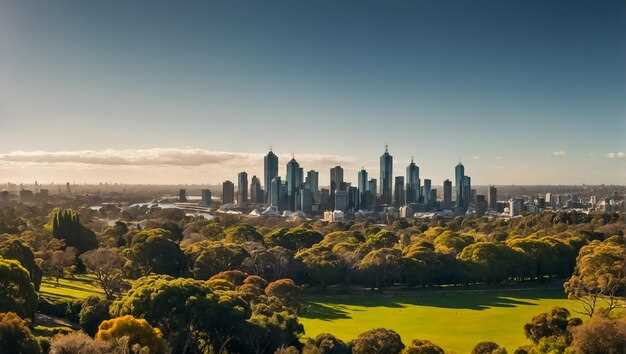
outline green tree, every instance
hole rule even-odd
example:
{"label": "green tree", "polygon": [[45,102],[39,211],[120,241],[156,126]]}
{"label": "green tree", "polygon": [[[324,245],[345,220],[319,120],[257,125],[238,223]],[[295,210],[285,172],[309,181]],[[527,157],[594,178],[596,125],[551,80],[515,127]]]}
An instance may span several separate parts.
{"label": "green tree", "polygon": [[12,312],[4,313],[0,312],[0,354],[14,354],[18,353],[23,354],[38,354],[42,352],[40,345],[29,329],[27,322],[22,319],[16,314]]}
{"label": "green tree", "polygon": [[514,274],[513,269],[513,265],[518,258],[514,251],[505,245],[488,242],[477,242],[465,247],[458,258],[466,264],[469,268],[468,279],[472,279],[492,283],[497,283],[506,280]]}
{"label": "green tree", "polygon": [[[213,275],[223,271],[232,270],[240,267],[242,263],[249,255],[247,251],[239,244],[222,242],[222,241],[203,243],[203,247],[197,249],[201,250],[189,253],[192,258],[194,279],[207,279]],[[197,254],[194,258],[194,253]]]}
{"label": "green tree", "polygon": [[124,282],[122,269],[126,261],[118,252],[110,248],[99,248],[84,253],[79,257],[85,265],[96,277],[100,286],[103,290],[108,299],[112,299],[115,294],[119,292]]}
{"label": "green tree", "polygon": [[284,304],[288,307],[292,308],[297,310],[300,306],[302,302],[302,289],[298,286],[290,279],[280,279],[273,282],[269,283],[265,289],[266,296],[272,296],[277,298]]}
{"label": "green tree", "polygon": [[165,354],[169,352],[165,341],[162,337],[160,330],[151,326],[145,319],[138,319],[128,315],[103,321],[100,325],[97,333],[95,337],[97,340],[110,341],[127,337],[129,349],[136,345],[142,348],[147,348],[149,354]]}
{"label": "green tree", "polygon": [[333,334],[324,333],[319,335],[314,339],[312,343],[317,349],[320,354],[350,354],[351,351],[348,345],[338,338],[332,335]]}
{"label": "green tree", "polygon": [[499,346],[497,343],[487,341],[485,342],[481,342],[476,345],[471,352],[471,354],[506,354],[507,352],[505,348]]}
{"label": "green tree", "polygon": [[267,235],[265,238],[266,243],[271,246],[280,246],[295,251],[308,248],[321,241],[323,237],[319,232],[302,227],[288,229],[282,228],[275,230]]}
{"label": "green tree", "polygon": [[138,235],[134,238],[130,254],[131,258],[144,275],[152,273],[172,275],[174,276],[184,274],[186,267],[186,259],[178,244],[166,237],[158,234],[153,234],[144,239],[143,236]]}
{"label": "green tree", "polygon": [[79,315],[79,324],[82,329],[91,336],[95,335],[101,322],[110,318],[109,311],[110,301],[102,299],[96,296],[91,296],[83,301]]}
{"label": "green tree", "polygon": [[444,350],[440,347],[427,340],[414,339],[402,352],[402,354],[444,354]]}
{"label": "green tree", "polygon": [[75,248],[81,253],[96,248],[98,244],[95,233],[82,225],[79,219],[79,214],[76,210],[55,208],[50,214],[49,218],[48,227],[54,237],[61,239],[65,241],[66,246]]}
{"label": "green tree", "polygon": [[38,297],[33,284],[30,279],[28,271],[17,261],[0,258],[0,312],[14,312],[22,318],[26,318],[33,319],[38,302]]}
{"label": "green tree", "polygon": [[0,257],[7,259],[13,259],[19,261],[23,267],[28,270],[31,280],[37,290],[39,289],[42,277],[42,271],[36,262],[32,249],[20,240],[13,238],[9,238],[7,241],[0,244]]}
{"label": "green tree", "polygon": [[229,227],[224,230],[225,238],[223,239],[227,242],[232,243],[259,242],[263,242],[263,236],[258,232],[254,226],[247,224],[240,224],[238,225]]}
{"label": "green tree", "polygon": [[399,335],[395,331],[383,328],[377,328],[365,332],[361,334],[355,339],[351,343],[353,354],[377,354],[381,353],[392,354],[398,354],[403,350],[404,346]]}
{"label": "green tree", "polygon": [[524,325],[524,330],[526,337],[533,341],[534,343],[538,343],[543,338],[556,336],[565,338],[568,344],[571,339],[570,332],[573,327],[581,324],[583,322],[578,318],[570,318],[570,313],[567,309],[560,307],[554,307],[550,312],[537,315],[532,318],[531,322]]}
{"label": "green tree", "polygon": [[330,284],[335,284],[341,281],[345,272],[345,266],[342,260],[337,257],[331,250],[326,247],[317,245],[307,249],[304,249],[297,253],[295,259],[303,263],[304,267],[304,271],[308,279],[314,283],[319,284],[324,288]]}
{"label": "green tree", "polygon": [[360,262],[357,269],[362,273],[362,278],[373,288],[382,288],[398,278],[401,265],[401,251],[397,249],[385,248],[370,251]]}

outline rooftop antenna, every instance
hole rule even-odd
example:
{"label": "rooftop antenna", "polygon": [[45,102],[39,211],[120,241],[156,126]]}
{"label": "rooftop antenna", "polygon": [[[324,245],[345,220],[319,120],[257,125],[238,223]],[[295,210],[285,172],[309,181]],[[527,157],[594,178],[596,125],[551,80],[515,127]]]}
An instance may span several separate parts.
{"label": "rooftop antenna", "polygon": [[388,146],[389,145],[385,144],[385,153],[388,153]]}
{"label": "rooftop antenna", "polygon": [[273,149],[272,145],[269,145],[269,150],[271,153]]}
{"label": "rooftop antenna", "polygon": [[414,156],[411,156],[411,163],[414,163]]}

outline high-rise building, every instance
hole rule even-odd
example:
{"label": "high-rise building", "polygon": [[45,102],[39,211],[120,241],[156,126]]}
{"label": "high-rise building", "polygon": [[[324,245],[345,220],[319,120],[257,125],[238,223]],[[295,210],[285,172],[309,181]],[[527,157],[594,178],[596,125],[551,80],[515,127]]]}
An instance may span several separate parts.
{"label": "high-rise building", "polygon": [[264,158],[264,181],[265,195],[264,199],[265,203],[270,204],[271,192],[271,187],[272,181],[274,177],[278,176],[278,157],[270,150]]}
{"label": "high-rise building", "polygon": [[335,193],[335,210],[347,211],[348,207],[348,191],[344,190],[337,190]]}
{"label": "high-rise building", "polygon": [[358,210],[359,208],[359,192],[357,187],[352,186],[348,186],[346,189],[348,193],[348,209],[353,210]]}
{"label": "high-rise building", "polygon": [[472,197],[471,178],[468,176],[464,175],[463,180],[462,190],[463,190],[462,194],[463,206],[464,209],[467,209],[472,201]]}
{"label": "high-rise building", "polygon": [[368,196],[367,205],[369,210],[374,210],[376,209],[377,199],[377,180],[375,179],[370,179],[368,183]]}
{"label": "high-rise building", "polygon": [[512,217],[517,216],[522,214],[524,202],[523,199],[515,198],[516,199],[511,199],[509,202],[509,215]]}
{"label": "high-rise building", "polygon": [[229,204],[234,202],[234,183],[228,180],[224,182],[223,181],[222,192],[222,203],[225,204]]}
{"label": "high-rise building", "polygon": [[404,181],[404,177],[402,176],[396,176],[395,178],[394,191],[394,201],[393,205],[397,208],[401,207],[401,206],[405,205],[405,198]]}
{"label": "high-rise building", "polygon": [[477,214],[482,215],[486,212],[488,205],[485,195],[480,194],[476,194],[476,210]]}
{"label": "high-rise building", "polygon": [[272,180],[270,184],[271,185],[270,189],[271,193],[269,202],[270,206],[274,207],[280,210],[281,206],[281,186],[282,184],[280,176],[275,176]]}
{"label": "high-rise building", "polygon": [[323,187],[320,191],[320,210],[329,210],[331,209],[330,196],[329,190]]}
{"label": "high-rise building", "polygon": [[201,192],[201,203],[202,205],[207,207],[211,206],[212,200],[212,194],[210,190],[211,189],[202,189]]}
{"label": "high-rise building", "polygon": [[237,199],[237,205],[240,207],[247,207],[248,199],[248,174],[244,171],[238,174],[238,178]]}
{"label": "high-rise building", "polygon": [[432,195],[431,196],[432,183],[430,179],[424,179],[423,193],[424,199],[424,204],[428,206],[432,205],[434,203],[431,199]]}
{"label": "high-rise building", "polygon": [[488,208],[491,210],[497,210],[497,191],[496,187],[492,185],[493,186],[489,186],[488,195]]}
{"label": "high-rise building", "polygon": [[443,184],[443,203],[442,207],[445,209],[450,209],[452,206],[452,182],[448,179],[446,179]]}
{"label": "high-rise building", "polygon": [[437,205],[437,189],[433,188],[431,188],[429,201],[430,201],[431,206],[433,206],[433,207]]}
{"label": "high-rise building", "polygon": [[330,169],[330,198],[331,208],[334,209],[335,207],[334,203],[335,199],[335,192],[341,188],[344,182],[344,173],[343,168],[339,166],[336,166]]}
{"label": "high-rise building", "polygon": [[312,211],[313,198],[313,194],[311,190],[308,188],[302,188],[299,190],[298,197],[299,195],[298,209],[306,214],[310,214]]}
{"label": "high-rise building", "polygon": [[465,205],[463,195],[464,171],[464,166],[460,163],[455,166],[455,184],[456,204],[457,208],[465,208]]}
{"label": "high-rise building", "polygon": [[382,204],[389,206],[392,204],[392,194],[393,172],[393,158],[388,152],[388,146],[385,146],[385,152],[381,155],[380,160],[380,186],[381,200]]}
{"label": "high-rise building", "polygon": [[419,200],[420,183],[419,174],[419,168],[414,162],[413,157],[410,163],[406,169],[406,203],[417,203]]}
{"label": "high-rise building", "polygon": [[296,210],[295,209],[296,194],[300,186],[302,179],[302,170],[294,157],[287,163],[286,170],[287,196],[288,204],[287,208],[292,211]]}
{"label": "high-rise building", "polygon": [[314,170],[308,170],[307,173],[305,183],[308,187],[309,190],[314,194],[319,191],[319,172]]}
{"label": "high-rise building", "polygon": [[263,192],[260,181],[257,177],[258,176],[254,175],[251,180],[250,185],[250,201],[255,204],[261,204],[265,201],[264,200]]}
{"label": "high-rise building", "polygon": [[368,207],[368,173],[363,167],[358,173],[357,180],[358,178],[359,209],[366,210]]}
{"label": "high-rise building", "polygon": [[181,202],[186,202],[187,200],[186,193],[186,189],[179,189],[178,197],[178,201]]}

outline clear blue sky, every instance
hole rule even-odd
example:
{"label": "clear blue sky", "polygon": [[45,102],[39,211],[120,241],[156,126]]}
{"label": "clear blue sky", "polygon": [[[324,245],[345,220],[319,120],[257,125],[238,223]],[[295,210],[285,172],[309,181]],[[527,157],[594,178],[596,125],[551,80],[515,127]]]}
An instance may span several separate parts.
{"label": "clear blue sky", "polygon": [[[396,160],[395,173],[401,172],[412,155],[421,168],[422,176],[432,177],[435,184],[452,177],[453,166],[462,159],[475,184],[626,183],[626,1],[308,1],[72,1],[4,0],[0,4],[0,181],[85,181],[216,183],[244,169],[259,174],[258,157],[270,144],[281,155],[281,175],[291,152],[303,157],[303,168],[320,168],[322,184],[327,181],[329,164],[337,160],[346,166],[346,177],[356,181],[356,169],[364,165],[376,176],[378,158],[386,142]],[[176,148],[183,160],[201,149],[208,156],[214,151],[237,153],[232,161],[177,165],[159,161],[158,167],[144,161],[147,155],[160,155],[151,148]],[[120,156],[125,162],[84,160],[84,154]],[[155,172],[145,177],[145,168],[154,168]],[[252,166],[239,166],[240,161],[252,161]]]}

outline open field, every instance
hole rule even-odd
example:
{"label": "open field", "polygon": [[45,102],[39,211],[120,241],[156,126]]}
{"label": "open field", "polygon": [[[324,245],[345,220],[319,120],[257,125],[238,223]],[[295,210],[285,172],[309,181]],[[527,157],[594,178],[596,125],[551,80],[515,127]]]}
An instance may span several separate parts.
{"label": "open field", "polygon": [[84,299],[92,295],[100,296],[104,296],[104,294],[98,286],[94,277],[90,275],[76,275],[72,278],[59,279],[58,285],[55,278],[49,277],[44,277],[40,289],[40,296],[41,296],[49,300],[79,300]]}
{"label": "open field", "polygon": [[445,290],[417,291],[391,295],[379,294],[312,296],[308,298],[310,307],[300,316],[308,337],[313,337],[321,333],[329,332],[344,340],[353,339],[366,330],[378,327],[384,327],[395,330],[402,336],[403,341],[406,345],[413,339],[428,339],[453,353],[467,353],[480,341],[491,340],[512,350],[528,343],[522,328],[534,315],[548,310],[555,306],[567,307],[572,312],[578,308],[578,303],[568,300],[560,289],[531,289],[529,290]]}

